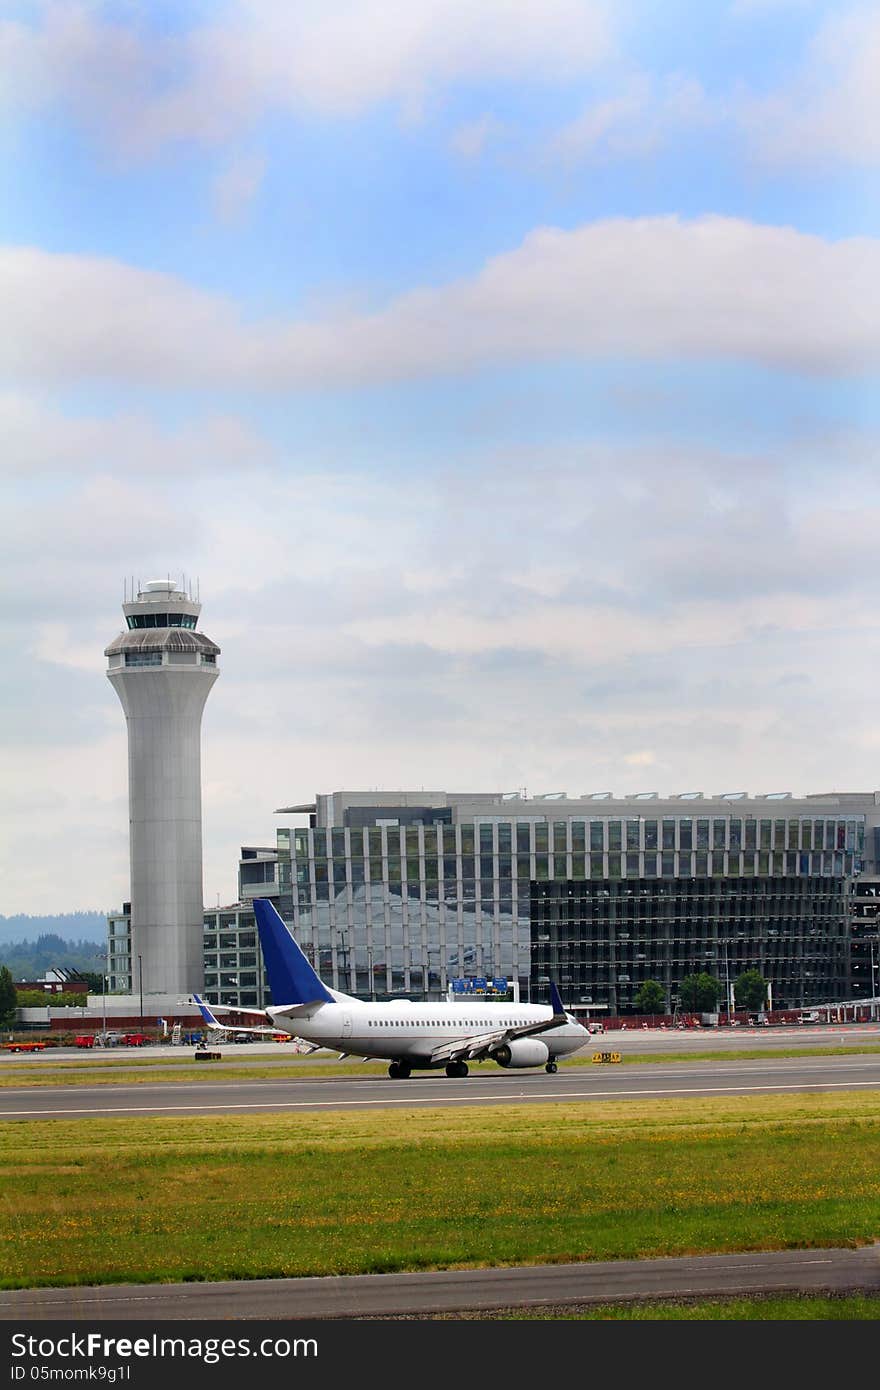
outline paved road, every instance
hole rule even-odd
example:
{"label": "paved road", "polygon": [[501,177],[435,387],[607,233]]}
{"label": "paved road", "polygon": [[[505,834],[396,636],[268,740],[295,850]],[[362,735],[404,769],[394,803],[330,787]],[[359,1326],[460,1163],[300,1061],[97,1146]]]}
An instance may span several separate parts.
{"label": "paved road", "polygon": [[638,1299],[684,1298],[790,1292],[864,1292],[880,1295],[880,1245],[853,1250],[807,1250],[478,1270],[168,1285],[128,1285],[0,1292],[0,1319],[22,1321],[120,1319],[300,1319],[413,1315],[530,1307],[556,1307]]}
{"label": "paved road", "polygon": [[880,1054],[783,1059],[756,1058],[740,1061],[687,1061],[626,1066],[598,1065],[557,1073],[504,1072],[488,1063],[465,1080],[451,1080],[441,1073],[415,1074],[409,1081],[394,1081],[378,1076],[331,1076],[299,1080],[290,1075],[278,1080],[147,1083],[135,1086],[12,1088],[0,1090],[0,1119],[81,1118],[115,1116],[382,1109],[387,1107],[476,1106],[509,1103],[534,1103],[728,1095],[880,1088]]}

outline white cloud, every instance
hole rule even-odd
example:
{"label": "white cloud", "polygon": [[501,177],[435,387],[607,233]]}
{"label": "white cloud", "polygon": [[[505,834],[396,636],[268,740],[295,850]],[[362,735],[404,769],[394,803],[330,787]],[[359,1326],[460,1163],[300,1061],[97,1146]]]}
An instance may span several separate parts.
{"label": "white cloud", "polygon": [[103,139],[129,155],[153,154],[171,140],[223,140],[273,107],[350,118],[381,102],[395,101],[416,110],[424,94],[460,81],[488,78],[539,82],[573,78],[591,70],[606,56],[612,43],[608,4],[598,0],[488,0],[420,0],[397,4],[382,0],[242,0],[224,7],[223,18],[172,37],[149,33],[146,28],[102,19],[91,4],[52,1],[37,7],[42,21],[34,26],[8,19],[0,30],[0,53],[18,79],[7,99],[23,104],[59,101]]}
{"label": "white cloud", "polygon": [[741,101],[738,116],[757,158],[767,163],[825,167],[836,164],[875,165],[880,159],[880,14],[875,7],[863,6],[825,20],[812,41],[797,71],[783,87],[762,97],[751,96]]}
{"label": "white cloud", "polygon": [[482,156],[489,144],[495,142],[504,131],[504,125],[490,113],[486,113],[477,120],[458,127],[451,139],[451,146],[454,152],[465,160],[474,160]]}
{"label": "white cloud", "polygon": [[20,392],[0,391],[0,435],[3,439],[0,476],[32,478],[42,475],[110,473],[116,477],[135,475],[161,476],[247,470],[277,461],[273,445],[242,420],[230,414],[212,414],[172,427],[161,427],[150,415],[119,412],[106,417],[73,416],[63,413],[50,401]]}
{"label": "white cloud", "polygon": [[647,117],[650,94],[650,81],[644,76],[626,81],[623,90],[608,98],[590,103],[575,120],[556,133],[548,143],[548,157],[570,163],[592,158],[599,154],[616,155],[633,152],[646,153],[656,142],[656,134],[649,128]]}
{"label": "white cloud", "polygon": [[730,10],[733,15],[748,18],[756,14],[760,15],[766,13],[772,14],[783,11],[814,9],[822,0],[732,0]]}
{"label": "white cloud", "polygon": [[786,227],[762,226],[739,219],[712,216],[689,222],[671,216],[609,220],[566,231],[550,227],[534,230],[516,250],[492,258],[478,274],[439,288],[414,288],[371,315],[343,311],[331,319],[254,324],[233,302],[197,289],[176,278],[103,259],[10,248],[0,252],[0,292],[5,330],[0,347],[0,367],[18,376],[47,382],[91,379],[137,381],[174,387],[203,386],[269,390],[386,381],[477,369],[487,365],[561,358],[736,359],[807,373],[845,373],[871,369],[880,357],[880,301],[873,290],[880,278],[880,241],[862,236],[833,242]]}
{"label": "white cloud", "polygon": [[260,190],[266,172],[266,160],[263,156],[252,154],[238,156],[214,179],[213,190],[214,211],[219,220],[227,224],[233,224],[241,221]]}
{"label": "white cloud", "polygon": [[[604,445],[515,451],[438,470],[413,466],[395,477],[343,473],[290,476],[275,468],[214,473],[136,471],[124,477],[53,477],[35,502],[30,478],[11,481],[0,543],[0,591],[7,595],[2,653],[6,679],[0,722],[10,776],[58,803],[62,816],[83,815],[60,851],[64,875],[50,883],[26,863],[28,843],[43,843],[46,810],[9,801],[0,810],[0,841],[13,846],[5,888],[7,911],[120,901],[126,895],[125,722],[104,672],[103,648],[119,628],[123,576],[186,571],[201,578],[204,629],[221,645],[221,674],[204,713],[205,890],[230,899],[239,844],[274,836],[273,807],[342,785],[440,785],[632,790],[637,773],[649,769],[658,791],[746,785],[755,790],[861,781],[872,727],[872,672],[880,655],[874,598],[863,568],[880,520],[880,491],[871,475],[861,481],[859,514],[842,507],[853,465],[862,470],[866,442],[842,439],[819,450],[819,466],[796,444],[781,458],[745,457],[672,445],[639,449]],[[828,708],[835,709],[834,738],[828,738]]]}
{"label": "white cloud", "polygon": [[662,79],[640,72],[616,79],[612,95],[590,100],[579,115],[545,142],[540,153],[540,160],[568,165],[605,160],[647,156],[680,132],[720,119],[720,111],[709,102],[699,82],[680,74],[672,74]]}

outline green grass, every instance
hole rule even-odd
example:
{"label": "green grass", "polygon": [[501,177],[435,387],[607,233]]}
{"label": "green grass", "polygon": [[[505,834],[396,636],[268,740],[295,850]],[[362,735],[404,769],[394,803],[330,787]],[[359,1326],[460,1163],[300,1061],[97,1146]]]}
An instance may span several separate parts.
{"label": "green grass", "polygon": [[[784,1297],[759,1297],[722,1299],[706,1301],[668,1301],[653,1303],[624,1303],[575,1308],[504,1310],[490,1315],[501,1320],[609,1320],[631,1321],[652,1320],[748,1320],[752,1321],[791,1320],[877,1320],[880,1316],[880,1297],[855,1295],[837,1296],[792,1295]],[[468,1319],[479,1315],[465,1314]]]}
{"label": "green grass", "polygon": [[[289,1076],[297,1079],[387,1075],[387,1062],[317,1062],[301,1056],[283,1057],[271,1062],[260,1058],[241,1058],[232,1052],[227,1058],[238,1065],[226,1067],[224,1061],[195,1063],[190,1055],[179,1058],[138,1057],[119,1061],[42,1060],[38,1062],[17,1062],[0,1068],[0,1089],[37,1088],[48,1086],[92,1086],[153,1084],[178,1081],[282,1080]],[[880,1044],[723,1050],[693,1052],[622,1054],[621,1065],[685,1063],[695,1061],[731,1061],[873,1054],[880,1052]],[[579,1056],[561,1060],[559,1069],[586,1068],[599,1070],[591,1061],[592,1052],[603,1049],[594,1046]],[[495,1063],[482,1063],[485,1072],[496,1071]]]}
{"label": "green grass", "polygon": [[334,1274],[641,1257],[705,1252],[857,1244],[880,1235],[880,1094],[829,1094],[658,1101],[495,1107],[478,1111],[441,1109],[214,1117],[9,1121],[0,1128],[0,1280],[4,1287]]}

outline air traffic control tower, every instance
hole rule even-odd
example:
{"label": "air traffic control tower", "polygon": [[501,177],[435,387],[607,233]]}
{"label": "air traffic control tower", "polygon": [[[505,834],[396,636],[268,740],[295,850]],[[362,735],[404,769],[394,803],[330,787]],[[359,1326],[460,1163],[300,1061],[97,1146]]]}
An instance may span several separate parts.
{"label": "air traffic control tower", "polygon": [[122,703],[128,726],[132,985],[146,994],[186,994],[203,988],[203,894],[200,742],[203,707],[217,676],[218,646],[196,630],[201,604],[169,580],[148,581],[123,607],[127,628],[104,650],[109,662],[107,674]]}

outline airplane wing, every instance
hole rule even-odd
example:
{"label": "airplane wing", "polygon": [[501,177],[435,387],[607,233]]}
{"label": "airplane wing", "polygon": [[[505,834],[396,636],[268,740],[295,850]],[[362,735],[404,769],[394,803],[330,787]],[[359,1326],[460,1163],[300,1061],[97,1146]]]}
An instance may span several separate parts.
{"label": "airplane wing", "polygon": [[431,1062],[470,1060],[491,1055],[492,1050],[500,1046],[520,1030],[508,1029],[484,1034],[474,1035],[445,1043],[435,1048],[431,1054]]}
{"label": "airplane wing", "polygon": [[552,1018],[458,1039],[442,1044],[431,1052],[431,1062],[474,1060],[489,1056],[503,1044],[522,1037],[535,1035],[564,1024],[568,1022],[557,988],[551,983],[551,996],[554,1012]]}

